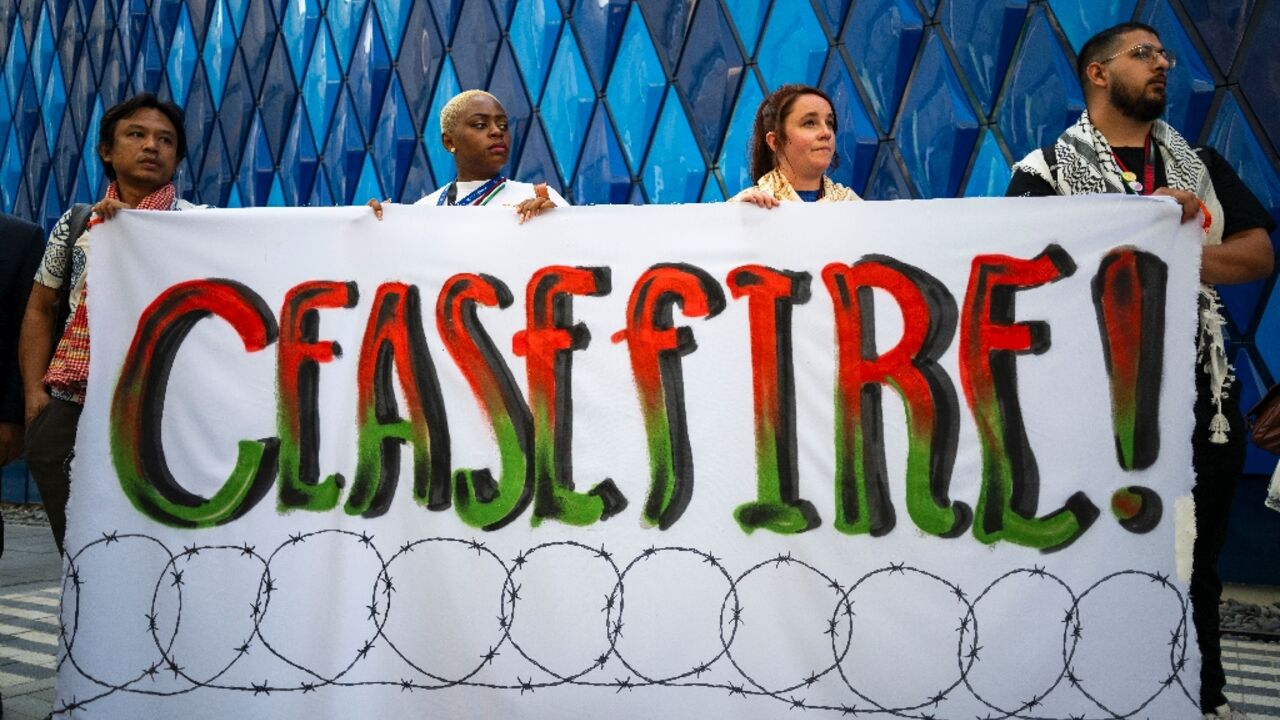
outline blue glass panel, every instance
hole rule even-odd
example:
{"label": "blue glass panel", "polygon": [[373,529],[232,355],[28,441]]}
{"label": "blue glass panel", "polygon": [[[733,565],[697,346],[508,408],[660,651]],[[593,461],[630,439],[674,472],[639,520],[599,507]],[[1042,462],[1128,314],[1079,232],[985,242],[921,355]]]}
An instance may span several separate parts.
{"label": "blue glass panel", "polygon": [[342,73],[335,56],[335,51],[326,32],[321,32],[317,35],[307,73],[301,85],[303,104],[308,112],[310,125],[318,139],[325,137],[337,103],[342,84]]}
{"label": "blue glass panel", "polygon": [[935,33],[930,33],[910,86],[895,134],[896,141],[921,197],[951,197],[958,192],[978,135],[978,122],[948,59],[940,37]]}
{"label": "blue glass panel", "polygon": [[1000,129],[1015,159],[1020,159],[1032,150],[1052,142],[1066,128],[1076,120],[1085,106],[1074,68],[1060,45],[1043,10],[1038,6],[1032,9],[1032,17],[1018,56],[1014,63],[1002,106],[997,112]]}
{"label": "blue glass panel", "polygon": [[433,192],[437,186],[432,179],[428,159],[420,144],[415,144],[412,163],[399,195],[392,198],[400,202],[411,203]]}
{"label": "blue glass panel", "polygon": [[228,198],[225,207],[233,209],[246,207],[245,206],[238,187],[233,185],[231,186]]}
{"label": "blue glass panel", "polygon": [[377,13],[380,19],[385,41],[392,57],[398,57],[402,40],[405,36],[405,32],[410,14],[415,0],[373,0]]}
{"label": "blue glass panel", "polygon": [[20,204],[16,207],[22,217],[36,218],[38,210],[41,206],[46,185],[50,178],[49,165],[50,156],[41,126],[37,128],[26,158],[26,166],[19,195]]}
{"label": "blue glass panel", "polygon": [[5,61],[4,78],[7,91],[10,98],[20,97],[22,84],[27,72],[28,56],[26,45],[20,33],[14,33],[12,41],[9,46]]}
{"label": "blue glass panel", "polygon": [[488,0],[465,0],[457,24],[455,40],[450,49],[460,85],[465,89],[483,88],[487,82],[503,35],[492,10]]}
{"label": "blue glass panel", "polygon": [[370,199],[384,199],[388,195],[380,184],[377,171],[371,157],[366,156],[363,167],[360,171],[359,181],[355,185],[352,202],[357,203],[366,202]]}
{"label": "blue glass panel", "polygon": [[30,143],[35,132],[39,129],[40,119],[40,93],[35,86],[32,78],[29,74],[25,77],[22,87],[22,92],[15,106],[13,131],[18,140],[19,146],[24,155],[30,150]]}
{"label": "blue glass panel", "polygon": [[391,76],[391,59],[381,33],[377,26],[373,12],[366,14],[360,33],[359,41],[352,56],[347,80],[351,99],[362,128],[370,137]]}
{"label": "blue glass panel", "polygon": [[372,155],[378,159],[377,167],[380,173],[380,184],[386,194],[380,197],[400,198],[401,186],[413,162],[414,152],[418,145],[418,136],[409,113],[408,104],[398,81],[393,80],[377,123],[372,145]]}
{"label": "blue glass panel", "polygon": [[316,149],[308,123],[307,116],[299,103],[293,116],[280,159],[280,178],[286,203],[291,206],[299,206],[308,202],[312,192],[312,187],[316,174],[318,162]]}
{"label": "blue glass panel", "polygon": [[[3,158],[0,158],[0,198],[3,202],[3,208],[5,212],[16,214],[18,202],[18,193],[22,178],[22,160],[23,154],[19,148],[15,137],[12,133],[5,148]],[[16,32],[14,37],[20,37]]]}
{"label": "blue glass panel", "polygon": [[76,131],[68,113],[63,122],[51,153],[53,172],[57,182],[60,196],[66,198],[71,196],[76,177],[76,172],[81,164],[80,150],[82,138]]}
{"label": "blue glass panel", "polygon": [[[89,115],[92,111],[93,99],[96,92],[96,79],[87,54],[81,53],[67,97],[68,107],[75,131],[78,136],[82,135],[87,124]],[[1,138],[4,132],[0,131]],[[2,89],[4,83],[0,83]]]}
{"label": "blue glass panel", "polygon": [[301,85],[317,34],[321,9],[321,0],[288,0],[280,23],[282,36],[287,46],[295,82]]}
{"label": "blue glass panel", "polygon": [[[432,93],[444,54],[444,44],[441,40],[430,11],[430,4],[421,0],[414,4],[405,31],[405,37],[397,63],[398,75],[410,104],[411,114],[417,127],[424,127],[428,120],[428,112],[432,99]],[[430,142],[439,142],[433,138]]]}
{"label": "blue glass panel", "polygon": [[677,81],[693,114],[693,126],[704,150],[710,156],[717,155],[743,72],[743,60],[728,17],[723,14],[718,3],[706,2],[699,5],[688,33],[686,49],[680,62]]}
{"label": "blue glass panel", "polygon": [[171,40],[167,68],[170,91],[175,102],[181,106],[185,106],[192,75],[199,55],[198,44],[190,20],[190,15],[183,5]]}
{"label": "blue glass panel", "polygon": [[[100,1],[95,3],[91,12],[86,17],[86,25],[84,43],[84,51],[89,57],[96,74],[105,66],[107,53],[112,40],[114,25],[114,4],[107,2]],[[196,37],[203,37],[199,33],[198,27]]]}
{"label": "blue glass panel", "polygon": [[287,132],[298,93],[294,85],[288,59],[288,50],[283,38],[278,36],[275,45],[275,49],[263,80],[262,96],[263,100],[260,107],[265,134],[273,156],[278,158]]}
{"label": "blue glass panel", "polygon": [[439,81],[436,86],[425,126],[423,132],[423,141],[435,180],[441,185],[454,179],[456,172],[452,156],[445,148],[441,140],[441,128],[439,120],[439,112],[447,102],[460,91],[452,61],[446,57],[441,71]]}
{"label": "blue glass panel", "polygon": [[853,64],[854,71],[861,80],[873,113],[882,128],[888,128],[894,118],[923,34],[923,20],[911,0],[860,0],[855,4],[845,31],[844,41]]}
{"label": "blue glass panel", "polygon": [[85,180],[85,189],[90,199],[95,200],[101,197],[104,186],[103,182],[105,177],[96,148],[101,121],[104,110],[101,100],[97,100],[94,104],[88,128],[85,134],[82,151]]}
{"label": "blue glass panel", "polygon": [[504,43],[499,52],[489,84],[488,91],[499,99],[508,115],[509,128],[512,139],[508,162],[503,174],[510,176],[520,156],[532,114],[532,110],[509,43]]}
{"label": "blue glass panel", "polygon": [[[180,14],[186,10],[182,0],[152,0],[150,11],[151,22],[156,30],[162,54],[167,56],[170,50],[171,39],[177,30]],[[68,16],[77,15],[74,11],[68,12]],[[69,36],[62,34],[64,38]]]}
{"label": "blue glass panel", "polygon": [[281,207],[286,206],[284,195],[283,187],[278,176],[273,178],[270,192],[268,197],[267,206],[272,207]]}
{"label": "blue glass panel", "polygon": [[988,129],[984,131],[977,155],[965,186],[964,197],[1000,197],[1004,195],[1012,174],[1009,161],[1003,155],[993,131]]}
{"label": "blue glass panel", "polygon": [[535,99],[540,98],[542,89],[557,41],[562,23],[562,17],[557,0],[518,0],[513,13],[509,34],[511,45],[529,93]]}
{"label": "blue glass panel", "polygon": [[51,144],[48,148],[51,154],[53,150],[52,143],[56,141],[62,122],[66,105],[66,95],[61,68],[55,64],[49,74],[49,79],[43,96],[41,112],[45,136]]}
{"label": "blue glass panel", "polygon": [[666,80],[657,54],[651,42],[642,16],[638,9],[633,6],[614,65],[613,73],[606,94],[607,100],[618,128],[623,148],[633,168],[638,166],[649,141],[649,135],[658,113],[666,86]]}
{"label": "blue glass panel", "polygon": [[827,172],[833,179],[860,192],[863,190],[875,158],[879,143],[874,126],[856,91],[854,83],[846,65],[834,49],[820,86],[831,98],[838,120],[837,145],[838,162]]}
{"label": "blue glass panel", "polygon": [[666,73],[674,74],[687,29],[691,21],[695,0],[639,0],[639,6],[652,33],[653,41]]}
{"label": "blue glass panel", "polygon": [[582,49],[584,59],[597,87],[603,87],[617,51],[628,16],[628,0],[577,0],[574,10],[574,24]]}
{"label": "blue glass panel", "polygon": [[[1255,345],[1266,366],[1268,372],[1272,378],[1280,378],[1280,332],[1259,332],[1255,337]],[[1280,322],[1280,292],[1272,292],[1268,299],[1259,322],[1259,328],[1276,328]]]}
{"label": "blue glass panel", "polygon": [[733,18],[739,37],[748,56],[754,57],[757,44],[764,19],[769,9],[771,0],[725,0],[725,4]]}
{"label": "blue glass panel", "polygon": [[307,202],[310,206],[317,207],[333,206],[334,202],[327,171],[324,167],[320,167],[313,185],[311,195]]}
{"label": "blue glass panel", "polygon": [[256,116],[245,139],[244,157],[241,161],[238,186],[241,198],[246,206],[259,207],[266,205],[274,175],[274,164],[260,118]]}
{"label": "blue glass panel", "polygon": [[719,158],[718,164],[728,192],[731,196],[753,184],[756,178],[751,177],[749,161],[751,135],[756,111],[765,96],[753,72],[744,83],[729,125]]}
{"label": "blue glass panel", "polygon": [[1146,22],[1156,28],[1164,46],[1176,53],[1178,64],[1173,72],[1168,73],[1167,99],[1168,103],[1165,119],[1185,136],[1194,140],[1200,137],[1215,90],[1214,79],[1198,54],[1196,47],[1166,0],[1158,0],[1144,13]]}
{"label": "blue glass panel", "polygon": [[1076,54],[1090,37],[1110,26],[1132,19],[1137,0],[1049,0],[1049,5]]}
{"label": "blue glass panel", "polygon": [[580,149],[595,102],[595,93],[572,33],[562,33],[550,73],[541,110],[549,140],[557,161],[561,176],[567,179],[572,177]]}
{"label": "blue glass panel", "polygon": [[225,84],[234,57],[236,40],[230,15],[226,6],[226,0],[216,0],[208,33],[205,39],[203,59],[211,94],[215,102],[215,107],[220,107]]}
{"label": "blue glass panel", "polygon": [[645,197],[643,185],[639,183],[633,184],[630,200],[630,204],[635,205],[643,205],[647,203],[646,197]]}
{"label": "blue glass panel", "polygon": [[958,62],[985,111],[990,113],[1027,13],[1027,0],[970,0],[966,2],[949,2],[943,6],[940,19],[943,30],[950,40]]}
{"label": "blue glass panel", "polygon": [[68,204],[75,203],[91,203],[100,198],[96,193],[96,189],[88,180],[83,168],[77,174],[75,187]]}
{"label": "blue glass panel", "polygon": [[1248,19],[1254,8],[1255,0],[1239,0],[1235,2],[1222,2],[1218,0],[1182,0],[1181,4],[1192,23],[1211,52],[1222,74],[1229,74],[1233,65],[1233,60],[1243,38]]}
{"label": "blue glass panel", "polygon": [[886,200],[909,199],[913,197],[912,191],[905,172],[899,162],[893,149],[893,143],[884,143],[881,148],[880,155],[871,175],[864,197],[868,200]]}
{"label": "blue glass panel", "polygon": [[1280,37],[1280,3],[1270,2],[1258,7],[1250,20],[1252,41],[1241,52],[1237,62],[1239,68],[1239,83],[1249,104],[1255,111],[1255,115],[1267,134],[1273,148],[1280,149],[1280,112],[1275,112],[1275,108],[1280,108],[1280,84],[1275,79],[1280,76],[1280,54],[1276,53],[1272,40]]}
{"label": "blue glass panel", "polygon": [[234,179],[234,169],[228,157],[220,132],[214,132],[205,155],[199,178],[195,184],[198,202],[225,208]]}
{"label": "blue glass panel", "polygon": [[3,83],[0,83],[0,149],[7,141],[11,124],[11,107],[9,103],[8,92]]}
{"label": "blue glass panel", "polygon": [[145,28],[148,23],[147,0],[121,0],[118,15],[116,26],[119,38],[124,43],[124,55],[131,60],[137,53]]}
{"label": "blue glass panel", "polygon": [[[84,23],[76,7],[72,6],[62,19],[61,24],[55,32],[55,39],[60,39],[55,45],[64,78],[74,77],[73,73],[83,46],[82,40],[84,31]],[[6,48],[0,38],[0,56]],[[162,35],[162,39],[173,33],[170,27],[166,34]]]}
{"label": "blue glass panel", "polygon": [[[462,0],[430,0],[430,6],[434,13],[436,24],[447,45],[453,37]],[[421,3],[427,0],[416,0]]]}
{"label": "blue glass panel", "polygon": [[236,34],[239,35],[244,31],[247,8],[250,0],[226,0],[228,9]]}
{"label": "blue glass panel", "polygon": [[841,26],[850,4],[850,0],[819,0],[818,5],[822,11],[821,17],[825,23],[829,35],[835,37],[839,35]]}
{"label": "blue glass panel", "polygon": [[341,112],[337,113],[323,153],[323,164],[329,177],[333,192],[333,200],[335,204],[344,205],[352,204],[355,197],[355,191],[366,156],[366,145],[355,118],[355,113],[345,92]]}
{"label": "blue glass panel", "polygon": [[137,92],[157,92],[164,73],[164,60],[152,25],[148,23],[138,55],[134,61],[132,87]]}
{"label": "blue glass panel", "polygon": [[343,71],[347,70],[359,30],[365,6],[363,2],[352,2],[348,0],[327,0],[325,11],[325,20],[332,36],[333,46],[339,64]]}
{"label": "blue glass panel", "polygon": [[576,205],[599,204],[625,204],[631,191],[631,177],[619,143],[603,104],[597,108],[582,151],[582,157],[573,187],[572,202]]}
{"label": "blue glass panel", "polygon": [[252,122],[256,105],[242,58],[237,57],[229,74],[226,91],[218,116],[218,122],[222,127],[227,154],[233,168],[238,167],[246,135]]}
{"label": "blue glass panel", "polygon": [[809,3],[788,2],[776,4],[770,15],[757,54],[757,62],[766,86],[771,90],[785,83],[803,83],[812,85],[818,82],[827,54],[828,42],[820,24]]}
{"label": "blue glass panel", "polygon": [[244,24],[240,32],[239,46],[244,60],[251,85],[256,93],[261,91],[264,75],[269,64],[277,36],[275,16],[271,7],[272,0],[249,0],[246,8]]}
{"label": "blue glass panel", "polygon": [[[184,109],[189,153],[193,167],[198,169],[203,159],[217,114],[209,94],[203,68],[197,65],[188,96],[188,102]],[[96,130],[86,134],[86,142],[92,140]],[[101,116],[101,104],[98,105],[97,117]]]}
{"label": "blue glass panel", "polygon": [[42,5],[37,26],[38,30],[31,47],[30,60],[30,69],[37,87],[43,89],[47,83],[54,64],[56,45],[48,13],[48,7]]}
{"label": "blue glass panel", "polygon": [[47,181],[42,195],[43,201],[41,205],[42,211],[35,221],[42,227],[52,227],[66,210],[68,205],[62,198],[55,179],[51,174]]}
{"label": "blue glass panel", "polygon": [[523,152],[518,164],[516,179],[521,181],[534,183],[545,182],[559,190],[564,187],[557,172],[555,160],[540,123],[534,123],[530,127]]}
{"label": "blue glass panel", "polygon": [[708,173],[699,202],[704,203],[708,203],[721,202],[725,201],[726,197],[721,187],[718,177],[718,173],[713,171]]}
{"label": "blue glass panel", "polygon": [[705,175],[706,169],[690,124],[673,88],[668,91],[654,135],[642,176],[644,185],[651,202],[666,203],[697,202]]}
{"label": "blue glass panel", "polygon": [[[1280,176],[1270,162],[1263,147],[1244,116],[1234,93],[1227,93],[1220,107],[1215,124],[1209,134],[1207,142],[1224,156],[1246,185],[1276,220],[1280,221]],[[1266,279],[1249,283],[1219,286],[1219,292],[1225,302],[1228,317],[1241,333],[1251,328],[1258,304],[1266,287]]]}
{"label": "blue glass panel", "polygon": [[[186,0],[186,5],[189,10],[193,27],[197,38],[202,38],[205,36],[215,0]],[[96,5],[99,7],[107,3],[97,0]]]}

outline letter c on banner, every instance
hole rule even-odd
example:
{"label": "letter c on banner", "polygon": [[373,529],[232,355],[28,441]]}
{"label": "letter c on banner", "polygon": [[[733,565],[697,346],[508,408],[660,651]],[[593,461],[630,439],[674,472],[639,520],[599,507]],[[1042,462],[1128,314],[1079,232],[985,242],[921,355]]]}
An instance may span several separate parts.
{"label": "letter c on banner", "polygon": [[112,401],[110,436],[112,459],[125,494],[139,511],[159,522],[176,527],[209,527],[226,523],[246,513],[265,496],[275,479],[279,441],[275,438],[239,441],[238,458],[229,478],[210,499],[185,490],[172,475],[165,460],[161,432],[165,394],[174,359],[186,336],[199,320],[215,315],[229,323],[238,333],[248,353],[261,350],[275,342],[279,330],[271,310],[259,295],[240,283],[220,278],[183,282],[164,291],[143,312],[119,378]]}

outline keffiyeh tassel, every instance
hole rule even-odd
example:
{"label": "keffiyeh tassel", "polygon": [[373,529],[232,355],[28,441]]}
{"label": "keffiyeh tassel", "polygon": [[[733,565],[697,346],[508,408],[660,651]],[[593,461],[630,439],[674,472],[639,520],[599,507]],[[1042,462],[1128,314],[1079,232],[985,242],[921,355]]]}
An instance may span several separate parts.
{"label": "keffiyeh tassel", "polygon": [[1227,434],[1230,430],[1230,423],[1222,411],[1222,403],[1225,391],[1234,379],[1226,355],[1222,329],[1225,321],[1221,313],[1221,304],[1215,290],[1203,284],[1200,289],[1202,304],[1198,345],[1198,358],[1205,372],[1209,376],[1211,396],[1216,412],[1209,425],[1210,443],[1225,444],[1229,441]]}

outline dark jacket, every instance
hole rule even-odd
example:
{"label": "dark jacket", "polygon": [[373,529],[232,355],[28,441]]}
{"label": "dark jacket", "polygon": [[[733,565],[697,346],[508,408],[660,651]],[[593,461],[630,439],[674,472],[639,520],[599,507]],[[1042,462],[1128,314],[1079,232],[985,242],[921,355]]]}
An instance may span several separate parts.
{"label": "dark jacket", "polygon": [[18,362],[18,342],[21,325],[33,279],[44,251],[44,235],[39,226],[0,212],[0,423],[22,423],[24,418],[24,395]]}

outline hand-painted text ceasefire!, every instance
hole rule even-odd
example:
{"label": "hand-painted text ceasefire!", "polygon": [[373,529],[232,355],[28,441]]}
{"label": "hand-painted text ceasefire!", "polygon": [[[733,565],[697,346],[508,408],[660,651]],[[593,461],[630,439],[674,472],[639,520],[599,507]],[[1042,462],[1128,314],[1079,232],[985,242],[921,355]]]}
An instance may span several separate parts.
{"label": "hand-painted text ceasefire!", "polygon": [[[335,509],[371,518],[389,510],[407,448],[413,499],[432,510],[452,508],[468,525],[494,531],[529,511],[534,526],[549,520],[584,527],[624,511],[629,501],[610,478],[578,491],[571,457],[573,357],[592,340],[586,326],[573,321],[574,300],[611,293],[610,268],[554,266],[535,271],[526,288],[526,326],[513,337],[513,353],[525,359],[527,397],[478,316],[478,308],[509,308],[514,295],[500,279],[479,273],[449,277],[439,292],[433,317],[444,346],[465,377],[498,443],[499,468],[452,468],[450,436],[440,385],[426,338],[419,289],[399,282],[377,286],[358,359],[357,460],[353,477],[320,474],[319,459],[319,368],[341,355],[338,343],[319,339],[319,312],[355,308],[360,292],[354,282],[310,281],[290,289],[277,318],[254,290],[232,280],[193,280],[168,288],[143,311],[114,393],[111,414],[111,454],[124,491],[140,513],[174,527],[207,527],[230,522],[254,507],[276,485],[279,511]],[[1049,349],[1048,325],[1014,320],[1016,293],[1073,275],[1076,265],[1063,249],[1053,244],[1032,260],[987,254],[974,259],[962,308],[940,281],[920,269],[881,255],[827,265],[820,278],[835,307],[835,529],[845,534],[885,535],[896,526],[883,445],[882,395],[891,388],[904,404],[907,427],[906,510],[913,524],[928,535],[950,538],[969,532],[985,544],[1002,540],[1045,551],[1061,549],[1080,537],[1101,513],[1082,491],[1042,514],[1036,460],[1024,429],[1017,390],[1016,357]],[[212,498],[189,492],[166,465],[160,432],[166,387],[176,352],[196,322],[213,315],[233,327],[249,352],[277,349],[277,437],[241,441],[235,468]],[[698,349],[691,327],[677,325],[675,309],[688,318],[715,318],[728,304],[722,284],[704,270],[687,264],[659,264],[645,271],[631,290],[624,325],[611,339],[626,344],[640,403],[648,451],[650,484],[641,509],[644,522],[665,530],[678,523],[693,495],[695,475],[683,389],[682,358]],[[729,271],[723,287],[748,309],[754,406],[756,491],[733,512],[743,531],[805,532],[821,524],[816,507],[799,495],[791,330],[792,309],[810,301],[811,274],[749,264]],[[1109,378],[1117,463],[1127,471],[1149,467],[1159,455],[1158,408],[1162,371],[1166,266],[1156,256],[1123,246],[1105,256],[1091,285]],[[960,392],[974,418],[982,455],[981,489],[974,508],[949,496],[961,412],[955,384],[937,360],[958,339]],[[1146,533],[1161,520],[1161,498],[1148,488],[1131,485],[1112,495],[1112,511],[1127,529]],[[894,347],[879,352],[874,326],[876,290],[894,301],[904,317],[904,334]]]}

